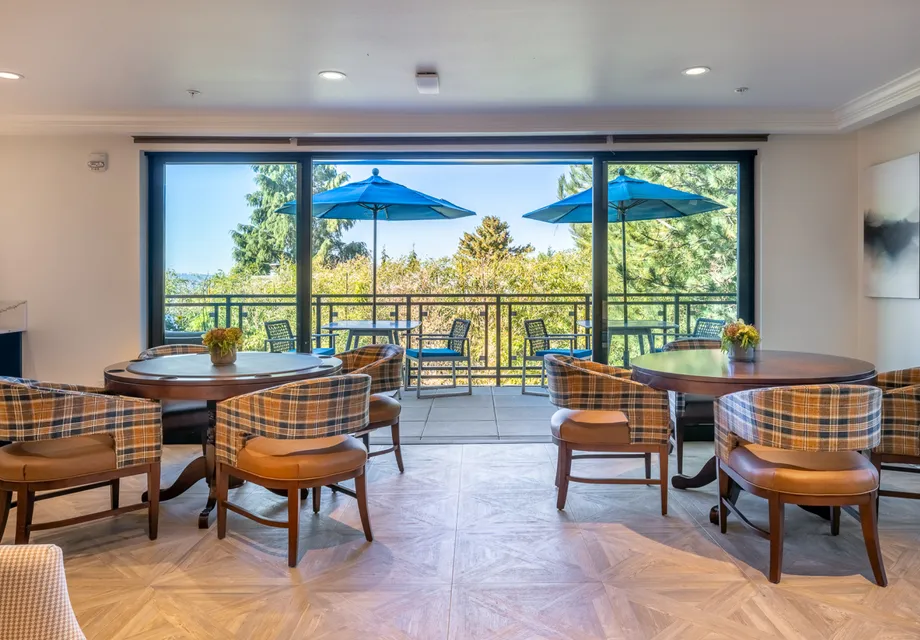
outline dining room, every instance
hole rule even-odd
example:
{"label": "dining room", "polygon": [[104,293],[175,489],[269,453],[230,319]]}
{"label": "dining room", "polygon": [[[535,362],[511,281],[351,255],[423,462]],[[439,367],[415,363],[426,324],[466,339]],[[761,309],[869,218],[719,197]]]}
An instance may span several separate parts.
{"label": "dining room", "polygon": [[[920,352],[913,330],[920,315],[920,109],[911,98],[920,58],[898,43],[920,13],[897,2],[873,17],[828,3],[796,8],[797,22],[775,8],[669,8],[705,36],[688,40],[677,30],[644,58],[653,8],[615,6],[635,17],[636,32],[618,43],[589,25],[610,23],[614,7],[581,7],[577,37],[559,29],[576,10],[541,2],[527,6],[529,36],[521,34],[521,13],[475,2],[462,10],[364,7],[393,30],[387,40],[343,32],[341,8],[316,7],[320,29],[292,5],[190,13],[180,29],[172,9],[106,7],[111,46],[75,9],[54,3],[74,29],[47,23],[44,49],[22,35],[38,33],[41,11],[23,5],[0,59],[0,511],[0,638],[414,638],[425,639],[920,638],[917,565],[920,532]],[[108,51],[77,76],[73,51]],[[581,79],[577,42],[589,42],[597,57]],[[185,76],[149,38],[173,41]],[[490,79],[481,72],[502,59],[516,72]],[[815,37],[840,60],[816,59]],[[225,42],[244,23],[253,27],[231,48]],[[440,74],[419,62],[438,50]],[[723,35],[742,26],[751,46]],[[635,87],[634,100],[607,85]],[[146,73],[116,72],[114,60]],[[744,51],[770,68],[746,64]],[[740,21],[726,31],[726,10]]]}

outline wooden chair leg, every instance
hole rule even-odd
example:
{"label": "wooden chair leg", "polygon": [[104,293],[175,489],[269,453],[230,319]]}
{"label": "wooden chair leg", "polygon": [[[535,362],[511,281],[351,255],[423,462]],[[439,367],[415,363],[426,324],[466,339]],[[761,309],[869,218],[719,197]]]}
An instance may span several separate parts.
{"label": "wooden chair leg", "polygon": [[0,489],[0,540],[2,540],[5,529],[8,519],[12,496],[12,491]]}
{"label": "wooden chair leg", "polygon": [[148,535],[150,540],[156,540],[158,535],[159,504],[160,500],[160,476],[161,466],[159,462],[150,464],[147,476],[148,504]]}
{"label": "wooden chair leg", "polygon": [[726,501],[729,497],[730,483],[730,479],[726,472],[721,468],[721,463],[717,463],[718,465],[719,504],[719,518],[720,532],[724,535],[727,531],[727,518],[729,512]]}
{"label": "wooden chair leg", "polygon": [[663,516],[667,516],[668,502],[668,485],[669,445],[665,444],[660,447],[659,452],[660,481],[661,499],[661,511]]}
{"label": "wooden chair leg", "polygon": [[559,472],[559,485],[557,499],[557,510],[563,510],[565,506],[569,482],[569,476],[571,475],[572,453],[571,447],[566,443],[563,442],[559,444],[563,452],[563,457],[561,461],[561,468]]}
{"label": "wooden chair leg", "polygon": [[835,536],[839,535],[840,529],[841,506],[833,506],[831,513],[831,535]]}
{"label": "wooden chair leg", "polygon": [[373,537],[369,518],[367,502],[366,487],[366,477],[363,468],[360,474],[355,479],[355,489],[361,521],[367,542],[373,541]]}
{"label": "wooden chair leg", "polygon": [[399,423],[398,421],[391,426],[391,437],[394,448],[394,453],[399,471],[402,473],[404,472],[404,465],[402,457],[400,442]]}
{"label": "wooden chair leg", "polygon": [[645,475],[646,479],[651,479],[651,453],[645,453],[644,455]]}
{"label": "wooden chair leg", "polygon": [[782,570],[784,535],[784,503],[780,500],[778,495],[774,495],[769,498],[770,557],[769,572],[769,581],[775,584],[780,582]]}
{"label": "wooden chair leg", "polygon": [[28,544],[30,536],[31,514],[31,502],[34,497],[34,493],[29,491],[25,488],[19,488],[17,491],[17,514],[16,525],[15,544]]}
{"label": "wooden chair leg", "polygon": [[866,547],[876,583],[883,587],[887,586],[887,579],[880,547],[878,532],[878,520],[876,506],[876,497],[874,494],[870,501],[859,506],[861,524]]}
{"label": "wooden chair leg", "polygon": [[879,488],[876,494],[875,505],[877,513],[881,504],[879,504],[880,498],[879,493],[881,489],[882,459],[880,454],[873,451],[870,454],[870,460],[875,467],[879,478]]}
{"label": "wooden chair leg", "polygon": [[674,426],[676,446],[677,470],[678,475],[683,473],[684,432],[684,426],[678,419]]}
{"label": "wooden chair leg", "polygon": [[560,486],[561,479],[565,464],[565,449],[564,444],[560,442],[561,443],[557,443],[557,460],[555,482],[557,490]]}
{"label": "wooden chair leg", "polygon": [[296,485],[288,489],[288,561],[289,567],[296,567],[298,560],[299,527],[300,511],[300,490]]}
{"label": "wooden chair leg", "polygon": [[222,463],[218,463],[216,471],[217,491],[217,521],[218,539],[225,539],[227,532],[227,507],[229,484],[229,478],[228,467]]}
{"label": "wooden chair leg", "polygon": [[318,486],[313,488],[312,504],[313,512],[315,513],[319,513],[321,506],[321,496],[322,486]]}
{"label": "wooden chair leg", "polygon": [[115,478],[110,483],[110,495],[111,509],[119,509],[120,485],[120,478]]}

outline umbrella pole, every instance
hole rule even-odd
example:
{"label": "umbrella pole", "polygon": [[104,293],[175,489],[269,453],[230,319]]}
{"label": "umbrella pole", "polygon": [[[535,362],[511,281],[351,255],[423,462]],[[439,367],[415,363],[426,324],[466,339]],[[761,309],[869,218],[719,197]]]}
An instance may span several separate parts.
{"label": "umbrella pole", "polygon": [[371,318],[374,325],[376,324],[377,298],[377,228],[377,210],[375,207],[373,214],[374,214],[373,225],[373,254],[372,277],[372,313]]}
{"label": "umbrella pole", "polygon": [[[621,238],[622,260],[622,276],[624,320],[624,324],[628,324],[627,284],[626,249],[625,227],[626,223],[626,209],[619,209],[621,221]],[[629,367],[630,360],[629,357],[629,351],[628,334],[624,333],[624,366]]]}

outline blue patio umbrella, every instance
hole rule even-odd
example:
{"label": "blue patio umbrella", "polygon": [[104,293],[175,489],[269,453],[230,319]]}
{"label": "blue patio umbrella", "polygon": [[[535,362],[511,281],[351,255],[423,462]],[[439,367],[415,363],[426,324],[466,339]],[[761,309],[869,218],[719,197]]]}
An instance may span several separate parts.
{"label": "blue patio umbrella", "polygon": [[[378,168],[373,168],[371,177],[362,181],[349,183],[313,196],[313,217],[318,218],[357,220],[373,220],[372,313],[372,319],[376,320],[377,244],[377,219],[396,221],[409,221],[451,219],[477,215],[472,211],[459,207],[447,201],[433,197],[380,177]],[[286,214],[296,214],[297,207],[296,200],[281,206],[276,212]]]}
{"label": "blue patio umbrella", "polygon": [[[620,167],[617,177],[608,183],[608,222],[625,222],[682,217],[724,209],[724,205],[699,195],[681,191],[643,180],[627,176],[624,169]],[[591,188],[524,215],[522,217],[556,224],[571,223],[591,223],[593,211],[593,194]],[[625,227],[622,234],[622,268],[624,305],[627,293]]]}

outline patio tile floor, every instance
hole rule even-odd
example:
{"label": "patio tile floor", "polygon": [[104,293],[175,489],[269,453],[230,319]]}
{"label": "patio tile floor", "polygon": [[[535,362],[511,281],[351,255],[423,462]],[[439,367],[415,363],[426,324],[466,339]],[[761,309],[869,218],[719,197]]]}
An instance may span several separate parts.
{"label": "patio tile floor", "polygon": [[[520,386],[508,386],[501,387],[475,386],[472,396],[433,397],[417,399],[414,392],[402,392],[401,441],[406,444],[441,444],[450,442],[469,443],[483,443],[503,441],[546,443],[550,442],[549,418],[555,410],[546,396],[521,395]],[[371,444],[382,445],[391,443],[388,429],[382,429],[371,435]],[[528,391],[541,391],[534,387],[529,387]]]}

